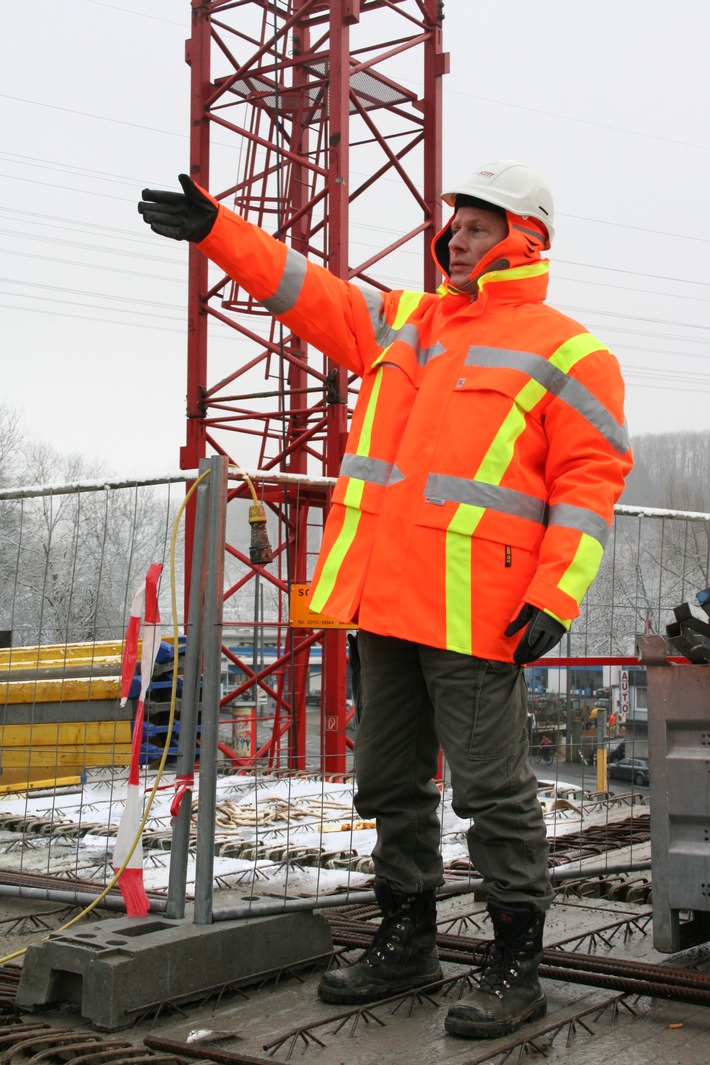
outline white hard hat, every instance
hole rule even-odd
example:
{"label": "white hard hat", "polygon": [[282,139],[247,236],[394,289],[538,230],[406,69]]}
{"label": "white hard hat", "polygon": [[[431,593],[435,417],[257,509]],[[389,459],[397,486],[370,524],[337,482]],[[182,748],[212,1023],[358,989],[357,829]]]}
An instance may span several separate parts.
{"label": "white hard hat", "polygon": [[473,175],[451,190],[442,194],[442,198],[449,206],[454,207],[457,194],[470,196],[504,209],[524,218],[533,216],[545,225],[551,242],[554,235],[554,209],[551,191],[545,179],[536,169],[529,165],[509,160],[498,160],[482,167]]}

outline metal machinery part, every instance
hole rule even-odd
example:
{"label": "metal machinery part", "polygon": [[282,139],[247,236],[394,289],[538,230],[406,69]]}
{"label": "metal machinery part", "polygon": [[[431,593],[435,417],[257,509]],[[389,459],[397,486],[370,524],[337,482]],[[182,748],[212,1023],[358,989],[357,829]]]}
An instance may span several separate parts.
{"label": "metal machinery part", "polygon": [[668,954],[679,950],[681,945],[680,916],[682,911],[692,912],[696,943],[710,941],[710,672],[709,665],[676,665],[669,663],[663,638],[658,635],[638,638],[639,654],[648,672],[650,797],[653,814],[651,822],[654,944],[657,950]]}

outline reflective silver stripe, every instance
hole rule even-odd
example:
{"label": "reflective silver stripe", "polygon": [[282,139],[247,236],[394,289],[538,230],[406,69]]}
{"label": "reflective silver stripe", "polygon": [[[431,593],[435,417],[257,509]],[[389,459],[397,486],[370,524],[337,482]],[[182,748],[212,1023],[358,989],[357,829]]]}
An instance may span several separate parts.
{"label": "reflective silver stripe", "polygon": [[[382,329],[378,338],[378,344],[386,349],[390,347],[394,342],[398,340],[408,345],[418,357],[419,353],[419,329],[414,325],[406,322],[403,326],[398,329],[388,326]],[[381,364],[387,364],[388,360],[385,353],[379,361]]]}
{"label": "reflective silver stripe", "polygon": [[[384,346],[389,347],[395,340],[399,340],[409,345],[415,353],[418,365],[423,367],[438,356],[446,352],[447,348],[438,341],[428,348],[419,348],[419,332],[417,327],[407,323],[398,330],[390,328]],[[386,355],[381,359],[382,363],[388,363]],[[379,343],[383,344],[383,339],[379,339]]]}
{"label": "reflective silver stripe", "polygon": [[481,346],[472,346],[467,353],[464,365],[485,368],[498,368],[519,370],[535,380],[553,394],[559,394],[567,379],[567,375],[556,367],[545,358],[532,352],[494,348]]}
{"label": "reflective silver stripe", "polygon": [[383,311],[384,303],[381,292],[372,286],[358,280],[352,283],[359,288],[365,300],[377,343],[381,348],[387,348],[396,340],[400,340],[412,347],[415,352],[418,364],[422,366],[447,350],[442,344],[437,342],[429,348],[419,348],[419,333],[417,327],[407,322],[399,328],[395,328],[386,322]]}
{"label": "reflective silver stripe", "polygon": [[417,361],[419,365],[424,366],[433,359],[442,354],[447,350],[445,346],[439,342],[437,342],[429,348],[420,348],[417,352]]}
{"label": "reflective silver stripe", "polygon": [[410,346],[415,352],[419,352],[419,341],[420,337],[418,327],[406,321],[403,326],[396,330],[394,334],[393,340],[398,340]]}
{"label": "reflective silver stripe", "polygon": [[274,295],[260,302],[272,315],[282,315],[293,308],[300,294],[306,274],[307,266],[307,261],[305,257],[289,247],[282,277]]}
{"label": "reflective silver stripe", "polygon": [[404,476],[395,464],[380,459],[346,453],[343,458],[339,474],[351,477],[370,483],[386,486],[404,480]]}
{"label": "reflective silver stripe", "polygon": [[555,525],[574,529],[590,536],[604,547],[608,538],[610,528],[606,521],[598,514],[590,510],[570,504],[555,504],[550,509],[548,522],[549,527]]}
{"label": "reflective silver stripe", "polygon": [[528,229],[519,225],[514,224],[512,228],[516,230],[520,231],[536,239],[541,243],[545,243],[545,239],[539,231]]}
{"label": "reflective silver stripe", "polygon": [[438,474],[428,474],[425,492],[426,500],[436,504],[451,501],[484,508],[519,517],[541,524],[546,524],[547,506],[544,500],[509,488],[453,476]]}
{"label": "reflective silver stripe", "polygon": [[618,454],[625,454],[631,445],[626,424],[619,426],[604,405],[579,381],[559,369],[543,357],[531,352],[510,350],[487,347],[470,347],[464,365],[486,368],[495,367],[519,370],[543,386],[550,393],[557,396],[584,417],[610,444]]}
{"label": "reflective silver stripe", "polygon": [[382,292],[367,283],[357,280],[351,283],[361,291],[365,301],[377,344],[381,347],[386,347],[390,342],[389,336],[393,332],[384,317],[384,302]]}

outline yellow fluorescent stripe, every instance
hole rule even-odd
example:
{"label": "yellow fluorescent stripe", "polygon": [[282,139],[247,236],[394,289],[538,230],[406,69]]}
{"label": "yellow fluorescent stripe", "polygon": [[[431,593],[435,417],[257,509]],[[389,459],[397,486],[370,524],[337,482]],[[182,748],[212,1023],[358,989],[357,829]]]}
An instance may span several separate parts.
{"label": "yellow fluorescent stripe", "polygon": [[534,380],[530,380],[520,391],[515,398],[516,404],[522,408],[525,412],[529,412],[544,396],[547,390],[543,385]]}
{"label": "yellow fluorescent stripe", "polygon": [[[361,514],[359,509],[365,484],[360,479],[350,478],[344,494],[343,501],[347,508],[343,526],[325,562],[317,586],[312,593],[310,607],[315,612],[323,611],[326,603],[332,592],[344,559],[355,538]],[[370,456],[373,425],[383,377],[383,367],[379,365],[375,378],[355,450],[356,455]],[[421,293],[405,293],[401,295],[393,325],[396,330],[404,324],[423,298]],[[378,358],[377,362],[381,362],[387,350],[386,348]]]}
{"label": "yellow fluorescent stripe", "polygon": [[485,512],[484,508],[460,505],[453,517],[446,532],[446,563],[445,586],[446,616],[446,645],[463,653],[472,653],[471,572],[472,535]]}
{"label": "yellow fluorescent stripe", "polygon": [[401,328],[413,312],[417,308],[423,297],[422,293],[414,292],[404,292],[401,296],[398,305],[397,311],[392,326],[395,330]]}
{"label": "yellow fluorescent stripe", "polygon": [[[390,328],[394,330],[398,330],[402,328],[412,314],[417,308],[423,298],[423,294],[414,292],[403,292],[399,301],[396,314],[392,323],[390,323]],[[373,367],[379,365],[384,359],[391,345],[390,343],[377,357],[373,363]]]}
{"label": "yellow fluorescent stripe", "polygon": [[371,444],[372,431],[377,403],[382,382],[383,369],[381,366],[377,371],[371,394],[368,403],[355,453],[359,455],[369,456]]}
{"label": "yellow fluorescent stripe", "polygon": [[548,273],[549,269],[549,265],[547,261],[543,261],[529,266],[524,266],[516,268],[497,271],[492,271],[483,275],[479,280],[479,288],[492,281],[503,280],[505,281],[523,279],[533,277]]}
{"label": "yellow fluorescent stripe", "polygon": [[347,486],[345,490],[343,501],[346,506],[359,509],[364,489],[364,481],[354,478],[350,478]]}
{"label": "yellow fluorescent stripe", "polygon": [[[322,612],[326,603],[332,592],[336,582],[344,559],[355,537],[362,512],[352,507],[347,507],[342,528],[325,562],[317,585],[311,594],[310,608],[316,612]],[[355,486],[362,490],[362,482],[357,482]]]}
{"label": "yellow fluorescent stripe", "polygon": [[[515,397],[515,404],[497,432],[475,476],[479,480],[498,485],[512,460],[515,443],[526,427],[524,413],[528,413],[546,394],[545,386],[534,380],[530,380]],[[584,333],[564,343],[553,355],[549,361],[565,373],[576,363],[589,354],[602,346],[598,340],[590,334]]]}
{"label": "yellow fluorescent stripe", "polygon": [[525,419],[524,412],[514,404],[511,410],[502,423],[479,467],[475,475],[475,479],[492,484],[499,484],[512,459],[516,441],[525,429]]}
{"label": "yellow fluorescent stripe", "polygon": [[512,460],[516,442],[526,428],[525,414],[543,397],[546,391],[544,387],[535,381],[529,381],[516,396],[512,407],[492,441],[474,477],[477,480],[499,485]]}
{"label": "yellow fluorescent stripe", "polygon": [[[465,653],[471,653],[472,629],[471,604],[471,568],[472,536],[486,509],[460,503],[448,527],[446,537],[446,611],[447,647],[465,648]],[[512,459],[516,441],[525,429],[525,411],[515,402],[493,440],[473,479],[493,484],[499,484]],[[533,405],[546,390],[535,382],[528,382],[516,399],[523,397],[523,404]]]}
{"label": "yellow fluorescent stripe", "polygon": [[600,566],[603,554],[603,548],[599,541],[582,532],[578,548],[572,561],[559,582],[558,587],[580,605],[587,590],[594,579]]}
{"label": "yellow fluorescent stripe", "polygon": [[[446,608],[447,646],[471,647],[471,564],[472,536],[484,512],[481,508],[460,504],[447,530],[446,551]],[[515,397],[514,403],[492,441],[473,479],[496,485],[500,484],[512,460],[516,443],[526,428],[526,415],[546,394],[545,386],[534,380],[529,380]],[[595,540],[584,533],[575,557],[559,583],[559,588],[580,604],[600,565],[604,548]],[[597,338],[587,332],[567,341],[553,354],[550,361],[565,373],[585,356],[603,347]],[[504,272],[506,276],[530,277],[547,270],[546,263]],[[481,283],[496,279],[496,272],[483,277]]]}
{"label": "yellow fluorescent stripe", "polygon": [[550,359],[551,364],[566,373],[578,362],[583,358],[596,351],[605,349],[605,345],[600,342],[598,338],[589,333],[583,333],[565,342],[554,352]]}
{"label": "yellow fluorescent stripe", "polygon": [[[470,648],[472,623],[471,612],[471,558],[473,533],[485,512],[483,508],[460,503],[447,529],[446,552],[446,608],[447,646]],[[532,408],[545,393],[544,386],[530,380],[518,394],[514,403],[495,436],[473,479],[499,485],[511,462],[516,442],[526,427],[525,412]]]}

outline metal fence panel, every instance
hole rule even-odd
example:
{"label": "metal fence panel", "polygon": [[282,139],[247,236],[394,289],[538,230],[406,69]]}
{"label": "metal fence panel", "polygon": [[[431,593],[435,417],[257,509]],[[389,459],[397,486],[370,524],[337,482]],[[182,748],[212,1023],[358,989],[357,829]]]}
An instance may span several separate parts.
{"label": "metal fence panel", "polygon": [[[0,493],[0,630],[12,633],[11,646],[1,649],[0,883],[50,891],[97,892],[112,880],[115,834],[126,799],[132,704],[121,712],[118,699],[121,651],[132,596],[153,561],[169,564],[176,512],[184,490],[172,477],[166,483],[7,491]],[[346,771],[335,780],[322,772],[322,708],[291,691],[297,673],[289,656],[286,594],[272,585],[266,598],[254,593],[254,573],[233,557],[226,560],[225,587],[241,591],[226,602],[214,856],[214,889],[237,890],[255,899],[323,898],[368,886],[376,826],[360,818],[353,804],[350,752]],[[540,790],[552,837],[572,829],[583,813],[602,824],[611,824],[609,797],[599,785],[598,769],[585,755],[584,719],[594,695],[571,695],[573,672],[601,668],[619,655],[634,660],[637,633],[662,632],[674,606],[710,583],[710,515],[619,508],[600,573],[566,642],[549,659],[543,686],[530,669],[532,759],[548,789]],[[168,745],[167,765],[143,832],[145,884],[157,907],[166,898],[172,830],[171,804],[181,785],[175,771],[180,709],[171,735],[167,727],[173,663],[170,657],[149,696],[142,746],[142,782],[147,793],[154,786],[157,761]],[[466,827],[453,813],[445,763],[442,767],[442,847],[449,878],[475,880],[466,849]],[[177,538],[177,571],[161,585],[160,601],[165,633],[177,648],[184,623],[181,610],[173,633],[172,602],[182,603],[181,545]],[[288,741],[296,704],[305,708],[305,770],[289,770]],[[196,772],[187,891],[194,891],[194,848],[200,772]],[[554,740],[552,761],[543,761],[539,740],[546,730]],[[572,765],[581,766],[582,778],[564,785]],[[645,801],[645,793],[629,785],[630,803]],[[349,752],[356,723],[348,725]]]}

